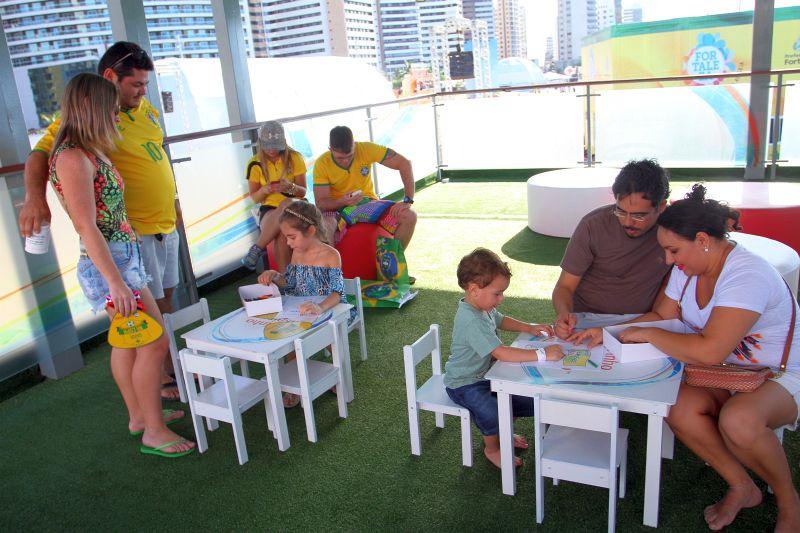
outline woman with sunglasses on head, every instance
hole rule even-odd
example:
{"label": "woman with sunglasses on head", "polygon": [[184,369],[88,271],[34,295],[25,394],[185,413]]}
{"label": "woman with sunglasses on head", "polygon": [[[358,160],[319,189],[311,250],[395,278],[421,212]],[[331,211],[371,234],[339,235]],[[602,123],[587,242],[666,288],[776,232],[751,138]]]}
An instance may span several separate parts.
{"label": "woman with sunglasses on head", "polygon": [[259,225],[260,233],[257,243],[252,245],[248,253],[242,260],[242,264],[250,270],[254,270],[270,242],[275,241],[274,249],[276,265],[273,265],[278,272],[284,272],[291,258],[291,251],[279,229],[279,218],[286,206],[296,199],[304,199],[306,192],[306,166],[302,155],[287,145],[283,126],[275,121],[268,121],[258,130],[258,153],[247,164],[246,175],[251,199],[259,205]]}
{"label": "woman with sunglasses on head", "polygon": [[[800,404],[800,312],[792,291],[774,268],[761,257],[728,239],[729,228],[737,228],[739,213],[725,205],[705,197],[705,187],[696,184],[686,198],[667,206],[658,219],[658,241],[664,250],[667,264],[674,265],[663,298],[658,301],[652,311],[633,321],[633,326],[621,332],[621,341],[650,343],[667,355],[689,364],[714,365],[724,362],[746,368],[768,367],[774,374],[753,391],[733,394],[726,388],[681,384],[677,399],[666,420],[678,438],[722,477],[729,487],[721,501],[705,508],[704,518],[711,530],[719,530],[733,522],[740,510],[761,504],[764,495],[748,474],[749,468],[773,489],[778,512],[776,532],[800,531],[800,503],[786,456],[773,430],[784,426],[797,427]],[[678,319],[693,330],[694,334],[680,334],[653,327],[636,327],[635,322]],[[590,339],[590,345],[602,342],[601,330],[589,330],[568,340],[579,343]]]}
{"label": "woman with sunglasses on head", "polygon": [[[97,75],[85,73],[76,76],[68,83],[62,102],[60,127],[54,141],[55,148],[50,159],[49,179],[80,237],[81,255],[77,269],[79,285],[95,313],[106,309],[111,319],[117,312],[126,318],[135,312],[140,300],[147,312],[160,323],[162,317],[147,285],[148,279],[135,234],[126,214],[123,181],[108,156],[119,137],[117,126],[119,108],[118,91],[113,83]],[[183,411],[161,411],[160,378],[164,357],[168,350],[167,340],[162,334],[158,339],[133,349],[111,348],[111,370],[129,413],[128,431],[133,435],[142,435],[141,453],[177,458],[192,452],[196,444],[178,436],[165,425],[182,417]]]}

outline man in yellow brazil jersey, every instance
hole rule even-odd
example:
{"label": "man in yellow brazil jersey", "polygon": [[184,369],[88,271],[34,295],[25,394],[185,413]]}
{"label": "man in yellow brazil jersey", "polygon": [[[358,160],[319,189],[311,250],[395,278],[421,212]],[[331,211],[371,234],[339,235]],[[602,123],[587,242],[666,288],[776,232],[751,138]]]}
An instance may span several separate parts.
{"label": "man in yellow brazil jersey", "polygon": [[[390,148],[369,142],[354,142],[352,130],[345,126],[337,126],[330,131],[329,151],[318,157],[314,165],[313,181],[315,202],[325,215],[324,221],[329,234],[334,236],[335,243],[340,240],[347,226],[361,221],[379,224],[401,242],[404,249],[408,247],[418,218],[412,209],[415,187],[412,165],[410,161]],[[374,190],[371,174],[372,163],[378,163],[388,168],[399,171],[405,195],[402,201],[396,203],[379,200]]]}
{"label": "man in yellow brazil jersey", "polygon": [[[179,237],[176,226],[179,213],[176,200],[176,186],[170,162],[162,146],[164,135],[158,120],[158,112],[145,97],[150,72],[154,70],[153,62],[143,49],[131,42],[117,42],[109,48],[99,61],[97,73],[118,86],[120,107],[118,127],[121,136],[116,145],[116,150],[108,155],[124,180],[124,199],[129,220],[137,234],[146,272],[152,279],[148,285],[162,313],[171,312],[173,291],[178,283],[178,259]],[[49,222],[51,215],[45,196],[48,177],[48,159],[61,121],[55,120],[26,159],[24,175],[26,194],[19,218],[21,232],[25,237],[38,230],[43,222]],[[162,396],[169,399],[178,398],[177,387],[167,387],[162,390]]]}

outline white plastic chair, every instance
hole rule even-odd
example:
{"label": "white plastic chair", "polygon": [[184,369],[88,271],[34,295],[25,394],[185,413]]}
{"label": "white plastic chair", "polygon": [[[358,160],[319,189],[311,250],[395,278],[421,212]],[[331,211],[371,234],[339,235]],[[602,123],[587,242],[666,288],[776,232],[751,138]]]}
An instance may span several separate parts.
{"label": "white plastic chair", "polygon": [[[340,417],[347,418],[347,383],[341,358],[341,349],[336,323],[330,321],[312,333],[294,341],[296,358],[279,367],[281,390],[300,396],[305,418],[308,438],[312,442],[317,442],[317,435],[313,409],[313,400],[320,396],[335,386]],[[329,345],[331,348],[333,364],[310,359],[314,355],[326,349]]]}
{"label": "white plastic chair", "polygon": [[360,351],[362,360],[368,360],[365,326],[363,308],[363,299],[361,291],[361,284],[359,276],[354,278],[344,280],[345,294],[353,296],[356,304],[357,315],[353,322],[348,325],[348,334],[355,329],[359,330]]}
{"label": "white plastic chair", "polygon": [[612,533],[615,529],[617,490],[617,467],[619,467],[619,496],[624,499],[626,483],[628,429],[618,428],[619,412],[617,405],[605,406],[558,400],[551,400],[534,395],[535,417],[536,503],[536,523],[542,523],[544,516],[544,494],[543,477],[553,478],[555,484],[561,479],[609,489],[609,507],[608,531]]}
{"label": "white plastic chair", "polygon": [[[188,401],[186,384],[184,379],[179,356],[179,350],[175,336],[175,332],[192,324],[200,321],[204,324],[210,321],[210,314],[206,298],[201,298],[198,302],[171,313],[165,313],[163,316],[165,333],[167,334],[169,345],[169,350],[173,365],[175,375],[175,379],[180,395],[181,402],[185,403]],[[247,361],[241,359],[241,374],[244,376],[249,376],[249,370]]]}
{"label": "white plastic chair", "polygon": [[[264,402],[268,427],[273,428],[270,412],[267,382],[233,374],[229,357],[219,357],[194,353],[189,349],[180,350],[180,358],[187,387],[189,402],[197,443],[198,450],[202,453],[207,450],[208,445],[201,417],[231,423],[235,440],[239,464],[243,465],[248,461],[248,457],[242,423],[241,414],[260,401]],[[193,378],[193,374],[199,375],[204,389],[199,391],[197,384]],[[211,384],[209,378],[213,378],[217,381]]]}
{"label": "white plastic chair", "polygon": [[[471,421],[469,411],[453,402],[446,393],[441,367],[439,328],[438,324],[432,324],[428,332],[411,345],[404,346],[404,361],[411,448],[412,454],[419,456],[421,452],[421,443],[418,410],[435,412],[436,427],[444,428],[444,414],[460,417],[461,422],[462,454],[463,466],[472,467]],[[417,388],[416,379],[416,366],[430,355],[433,374],[421,387]]]}

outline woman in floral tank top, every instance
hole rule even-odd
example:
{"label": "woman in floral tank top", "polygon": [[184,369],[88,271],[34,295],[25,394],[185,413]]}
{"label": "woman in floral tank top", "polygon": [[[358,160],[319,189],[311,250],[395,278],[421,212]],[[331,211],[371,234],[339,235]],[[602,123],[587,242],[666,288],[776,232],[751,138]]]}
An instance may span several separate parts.
{"label": "woman in floral tank top", "polygon": [[[80,237],[81,255],[77,269],[79,283],[94,312],[106,309],[111,319],[116,312],[128,317],[138,307],[134,291],[138,291],[145,309],[156,320],[163,322],[158,308],[147,286],[148,278],[142,262],[136,236],[127,218],[123,195],[124,183],[106,154],[112,150],[119,135],[116,128],[118,108],[117,88],[112,82],[97,75],[84,73],[73,78],[68,84],[62,101],[61,124],[50,161],[49,179]],[[162,335],[159,339],[134,349],[112,348],[111,359],[112,372],[129,414],[129,432],[134,435],[142,435],[141,452],[169,457],[177,457],[193,452],[195,445],[169,430],[165,424],[185,416],[182,411],[162,410],[160,393],[161,369],[168,347],[168,340]],[[109,299],[114,308],[105,307]]]}

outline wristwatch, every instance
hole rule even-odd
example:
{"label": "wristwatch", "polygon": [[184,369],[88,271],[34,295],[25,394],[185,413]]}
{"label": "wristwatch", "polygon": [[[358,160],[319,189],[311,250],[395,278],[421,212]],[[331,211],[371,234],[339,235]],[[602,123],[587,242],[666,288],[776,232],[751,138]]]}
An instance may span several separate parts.
{"label": "wristwatch", "polygon": [[402,201],[403,203],[412,204],[414,203],[414,200],[411,198],[405,195]]}

